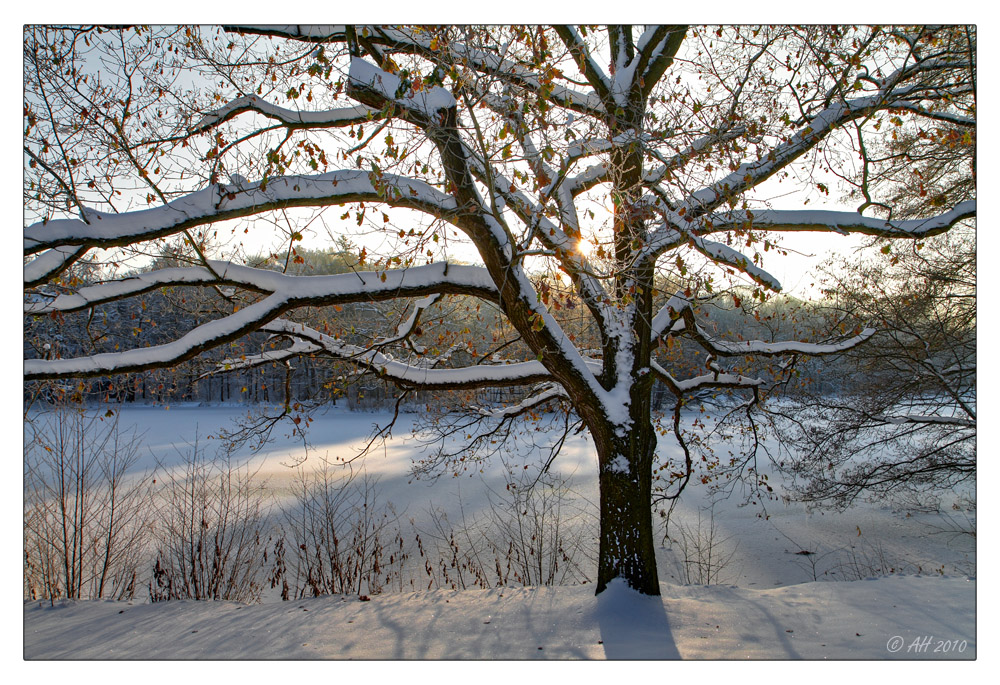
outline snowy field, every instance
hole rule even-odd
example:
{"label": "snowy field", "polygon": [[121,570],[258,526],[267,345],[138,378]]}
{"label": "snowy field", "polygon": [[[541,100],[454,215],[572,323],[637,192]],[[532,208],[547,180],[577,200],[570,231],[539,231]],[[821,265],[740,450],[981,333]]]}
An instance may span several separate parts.
{"label": "snowy field", "polygon": [[[936,514],[906,515],[883,506],[861,505],[842,513],[809,511],[801,505],[771,500],[764,511],[735,497],[715,501],[705,487],[691,483],[672,517],[670,540],[659,538],[658,559],[662,599],[650,600],[611,590],[596,601],[590,584],[557,588],[445,589],[387,593],[363,602],[354,597],[329,597],[283,602],[269,594],[261,604],[178,602],[145,604],[142,595],[133,602],[24,602],[24,657],[30,659],[204,659],[269,658],[322,659],[585,659],[621,658],[749,659],[971,659],[976,657],[976,540],[947,532],[952,522]],[[443,513],[451,523],[482,518],[501,497],[506,480],[500,464],[434,480],[413,480],[411,460],[421,458],[420,440],[411,434],[414,416],[403,414],[388,442],[363,460],[366,473],[378,477],[379,501],[392,503],[402,523],[423,530]],[[389,415],[332,409],[318,415],[308,434],[312,448],[303,464],[302,444],[278,428],[274,442],[256,455],[243,454],[278,501],[287,496],[298,464],[307,469],[321,459],[347,461]],[[216,446],[207,437],[231,426],[246,408],[181,406],[124,408],[120,427],[136,426],[146,446],[136,470],[173,468],[198,434],[200,446]],[[596,555],[596,516],[596,462],[589,442],[579,435],[569,440],[553,469],[564,483],[565,510],[575,512],[584,548]],[[522,442],[522,454],[511,454],[507,462],[537,465],[550,434],[531,432],[535,447]],[[581,568],[592,581],[592,560],[578,559]],[[708,551],[715,563],[704,563]]]}
{"label": "snowy field", "polygon": [[812,583],[765,590],[720,586],[680,586],[661,582],[662,598],[644,598],[625,588],[612,586],[597,600],[589,586],[524,588],[384,594],[363,602],[354,597],[324,597],[273,604],[246,605],[230,602],[169,602],[161,604],[106,602],[58,602],[54,608],[34,602],[25,607],[25,659],[506,659],[975,659],[974,580],[910,576],[838,583]]}

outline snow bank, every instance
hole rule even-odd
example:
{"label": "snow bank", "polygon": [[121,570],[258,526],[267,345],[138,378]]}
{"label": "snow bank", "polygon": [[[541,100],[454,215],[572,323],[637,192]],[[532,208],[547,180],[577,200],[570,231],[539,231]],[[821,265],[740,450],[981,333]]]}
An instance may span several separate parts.
{"label": "snow bank", "polygon": [[353,597],[333,596],[263,605],[192,601],[146,604],[104,601],[24,604],[24,658],[33,659],[751,659],[976,659],[975,580],[953,577],[895,576],[870,581],[818,582],[766,590],[743,589],[730,586],[679,586],[661,583],[661,599],[640,596],[615,583],[599,598],[594,598],[592,585],[551,588],[511,588],[380,595],[365,602]]}

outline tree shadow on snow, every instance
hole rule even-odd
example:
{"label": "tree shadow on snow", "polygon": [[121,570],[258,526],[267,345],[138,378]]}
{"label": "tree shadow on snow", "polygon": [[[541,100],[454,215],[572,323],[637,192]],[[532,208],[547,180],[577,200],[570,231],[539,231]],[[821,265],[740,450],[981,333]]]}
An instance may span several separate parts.
{"label": "tree shadow on snow", "polygon": [[611,659],[681,659],[672,634],[662,598],[642,595],[632,590],[622,580],[615,580],[597,598],[596,614],[606,658]]}

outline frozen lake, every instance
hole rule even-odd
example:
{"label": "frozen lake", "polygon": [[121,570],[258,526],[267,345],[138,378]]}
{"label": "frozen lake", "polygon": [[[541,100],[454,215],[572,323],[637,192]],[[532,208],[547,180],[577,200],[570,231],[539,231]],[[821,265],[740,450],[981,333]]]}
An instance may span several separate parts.
{"label": "frozen lake", "polygon": [[[875,565],[903,573],[943,573],[947,575],[975,575],[975,538],[940,531],[950,525],[947,517],[931,513],[907,515],[885,506],[860,503],[844,512],[810,511],[804,505],[779,499],[761,505],[744,505],[739,495],[721,500],[693,478],[671,517],[671,539],[663,539],[663,526],[658,526],[660,578],[664,581],[685,583],[685,553],[690,555],[691,540],[711,538],[715,558],[727,560],[713,580],[743,587],[775,587],[810,581],[848,579]],[[413,462],[429,455],[424,439],[414,432],[417,415],[401,413],[390,438],[350,466],[378,478],[379,502],[392,505],[401,520],[418,528],[429,525],[431,509],[444,513],[453,524],[487,514],[492,502],[503,500],[508,474],[504,464],[536,474],[555,435],[530,425],[514,450],[457,474],[449,473],[435,479],[413,478]],[[255,454],[248,447],[235,453],[238,460],[249,464],[279,501],[287,493],[299,469],[310,469],[322,462],[345,463],[357,457],[378,426],[386,426],[393,414],[352,412],[338,406],[318,411],[308,431],[309,451],[304,450],[300,437],[290,435],[293,425],[287,421],[273,431],[271,442]],[[254,408],[226,406],[133,406],[119,408],[121,429],[142,434],[143,449],[136,471],[177,467],[195,440],[211,454],[221,443],[212,437],[232,428]],[[585,545],[596,551],[597,467],[593,446],[585,434],[570,436],[552,467],[552,473],[565,480],[567,508],[584,527]],[[663,450],[676,457],[680,454],[668,435]],[[685,551],[680,532],[690,537]],[[781,494],[780,482],[772,482],[777,492]]]}

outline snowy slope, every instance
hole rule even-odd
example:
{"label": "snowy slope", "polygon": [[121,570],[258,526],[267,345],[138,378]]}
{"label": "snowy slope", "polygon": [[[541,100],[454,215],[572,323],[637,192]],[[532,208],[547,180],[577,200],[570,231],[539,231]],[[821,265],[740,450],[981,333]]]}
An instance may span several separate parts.
{"label": "snowy slope", "polygon": [[899,576],[859,582],[816,582],[767,590],[744,589],[728,586],[679,586],[661,583],[662,599],[644,598],[619,585],[595,599],[592,586],[425,592],[375,596],[370,601],[334,596],[274,604],[244,605],[228,602],[173,602],[154,604],[105,602],[25,603],[25,659],[739,659],[975,659],[975,581],[959,578]]}

